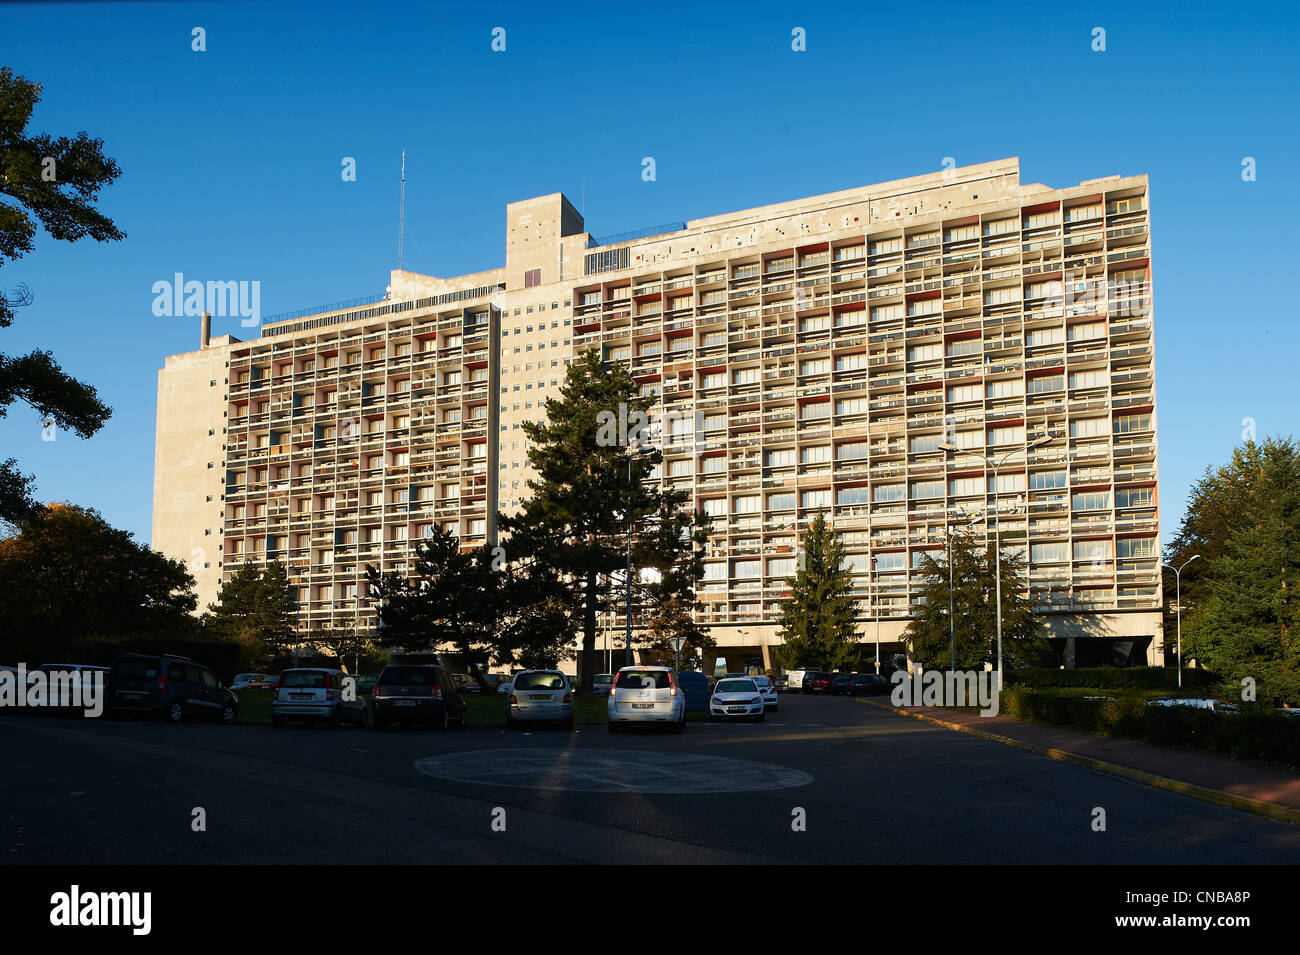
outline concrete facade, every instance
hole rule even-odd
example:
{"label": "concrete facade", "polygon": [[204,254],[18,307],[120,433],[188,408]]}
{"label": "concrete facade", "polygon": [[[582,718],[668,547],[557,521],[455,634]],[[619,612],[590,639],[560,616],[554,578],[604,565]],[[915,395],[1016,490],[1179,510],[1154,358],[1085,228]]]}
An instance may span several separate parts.
{"label": "concrete facade", "polygon": [[[300,589],[303,626],[371,625],[363,587],[365,563],[406,571],[413,543],[435,521],[455,530],[467,544],[495,541],[495,512],[517,509],[529,476],[522,422],[539,419],[573,357],[590,348],[629,367],[644,391],[659,394],[652,427],[666,460],[655,479],[683,489],[714,517],[701,615],[733,664],[771,660],[776,612],[807,524],[821,507],[845,542],[860,603],[862,640],[893,654],[915,598],[920,555],[941,552],[948,526],[962,523],[1029,557],[1030,592],[1053,636],[1069,647],[1081,639],[1130,641],[1153,663],[1161,654],[1157,470],[1147,179],[1115,176],[1061,189],[1020,184],[1018,160],[1009,159],[691,221],[666,233],[600,242],[560,193],[507,206],[505,268],[448,279],[394,271],[386,302],[265,325],[256,341],[217,341],[199,352],[169,358],[160,378],[154,545],[189,562],[199,538],[221,541],[220,572],[273,555],[286,562]],[[215,503],[193,491],[192,473],[220,486]],[[612,616],[607,629],[618,662],[623,622]],[[215,597],[215,571],[201,579],[204,603]]]}

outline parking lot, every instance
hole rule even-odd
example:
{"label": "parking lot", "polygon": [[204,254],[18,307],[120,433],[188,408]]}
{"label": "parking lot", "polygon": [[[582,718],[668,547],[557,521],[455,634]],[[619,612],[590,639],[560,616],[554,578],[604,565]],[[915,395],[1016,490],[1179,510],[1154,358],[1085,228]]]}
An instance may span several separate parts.
{"label": "parking lot", "polygon": [[[580,726],[573,732],[547,729],[373,730],[87,721],[18,716],[0,718],[0,735],[13,770],[0,777],[8,862],[141,863],[736,862],[895,863],[1277,863],[1294,861],[1300,843],[1294,828],[906,719],[853,699],[785,695],[764,723],[691,723],[682,735],[651,731],[610,734],[601,726]],[[1092,830],[1093,808],[1106,808],[1107,832]],[[201,808],[206,830],[191,825]]]}

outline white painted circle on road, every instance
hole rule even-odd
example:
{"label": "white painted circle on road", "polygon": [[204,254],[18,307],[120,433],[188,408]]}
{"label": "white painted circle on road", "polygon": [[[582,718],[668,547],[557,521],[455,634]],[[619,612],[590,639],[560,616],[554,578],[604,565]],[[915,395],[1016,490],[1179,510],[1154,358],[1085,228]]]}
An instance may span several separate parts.
{"label": "white painted circle on road", "polygon": [[750,792],[794,788],[812,783],[812,775],[784,766],[733,758],[652,751],[497,749],[433,756],[416,761],[414,769],[432,777],[476,784],[559,791],[687,794]]}

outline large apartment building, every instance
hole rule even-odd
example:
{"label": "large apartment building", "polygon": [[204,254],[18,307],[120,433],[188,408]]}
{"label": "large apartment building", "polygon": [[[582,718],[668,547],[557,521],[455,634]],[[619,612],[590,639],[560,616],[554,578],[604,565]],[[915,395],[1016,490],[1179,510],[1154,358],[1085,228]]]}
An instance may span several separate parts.
{"label": "large apartment building", "polygon": [[[714,519],[700,599],[728,667],[770,662],[779,602],[795,569],[802,531],[821,509],[844,541],[859,600],[862,639],[895,653],[921,582],[917,569],[923,554],[939,555],[954,524],[1025,555],[1031,596],[1068,664],[1115,658],[1163,660],[1147,179],[1112,176],[1061,189],[1020,184],[1018,161],[1011,158],[598,240],[566,197],[556,194],[507,206],[505,267],[449,280],[395,270],[384,300],[268,321],[253,341],[204,337],[201,350],[168,358],[159,380],[154,546],[191,564],[204,606],[239,563],[279,558],[299,591],[300,627],[374,626],[365,591],[365,566],[409,570],[413,545],[436,523],[454,530],[467,545],[496,541],[495,514],[518,508],[530,475],[521,423],[539,418],[573,358],[589,348],[629,367],[644,392],[659,395],[651,430],[665,457],[656,479],[685,490]],[[621,647],[622,619],[609,619],[606,632]]]}

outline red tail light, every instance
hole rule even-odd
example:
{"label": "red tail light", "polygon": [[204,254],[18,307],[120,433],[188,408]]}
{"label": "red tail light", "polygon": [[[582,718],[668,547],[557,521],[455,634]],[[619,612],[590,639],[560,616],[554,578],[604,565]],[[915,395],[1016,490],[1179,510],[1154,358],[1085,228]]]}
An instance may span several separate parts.
{"label": "red tail light", "polygon": [[432,686],[430,693],[430,698],[435,699],[442,699],[442,689],[438,686]]}
{"label": "red tail light", "polygon": [[333,679],[332,674],[327,673],[325,676],[325,681],[326,689],[325,698],[327,702],[334,700]]}
{"label": "red tail light", "polygon": [[157,687],[159,693],[165,693],[166,689],[167,678],[165,672],[159,674],[159,679]]}
{"label": "red tail light", "polygon": [[572,693],[566,693],[563,698],[562,703],[566,704],[570,704],[573,702],[573,698]]}
{"label": "red tail light", "polygon": [[513,692],[509,694],[508,701],[509,705],[517,705],[517,697]]}

